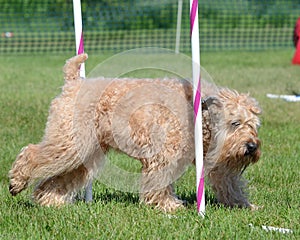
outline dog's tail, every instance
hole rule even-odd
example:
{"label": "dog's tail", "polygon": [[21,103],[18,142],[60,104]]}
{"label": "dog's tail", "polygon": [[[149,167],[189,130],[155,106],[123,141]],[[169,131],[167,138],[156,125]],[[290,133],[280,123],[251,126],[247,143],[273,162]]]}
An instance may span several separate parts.
{"label": "dog's tail", "polygon": [[85,53],[82,54],[78,55],[77,55],[73,57],[66,61],[66,64],[65,64],[63,69],[64,73],[64,78],[66,82],[78,79],[80,76],[79,74],[80,66],[88,57],[89,56]]}

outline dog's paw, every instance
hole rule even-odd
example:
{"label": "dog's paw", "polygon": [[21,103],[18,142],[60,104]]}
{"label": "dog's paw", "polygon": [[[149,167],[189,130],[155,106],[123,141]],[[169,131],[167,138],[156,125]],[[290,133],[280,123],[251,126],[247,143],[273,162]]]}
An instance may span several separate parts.
{"label": "dog's paw", "polygon": [[9,191],[12,196],[15,196],[23,190],[26,189],[29,183],[29,177],[24,175],[20,173],[19,169],[21,169],[18,167],[14,167],[9,173],[9,180],[10,178],[9,185]]}
{"label": "dog's paw", "polygon": [[174,197],[170,197],[170,198],[163,202],[157,205],[157,208],[166,213],[173,213],[180,209],[184,209],[185,207],[185,202],[181,200]]}
{"label": "dog's paw", "polygon": [[12,184],[10,184],[9,187],[9,191],[12,196],[16,196],[18,194],[18,190],[17,192]]}
{"label": "dog's paw", "polygon": [[9,191],[12,196],[15,196],[27,187],[27,183],[26,182],[22,184],[16,184],[10,183],[9,187]]}

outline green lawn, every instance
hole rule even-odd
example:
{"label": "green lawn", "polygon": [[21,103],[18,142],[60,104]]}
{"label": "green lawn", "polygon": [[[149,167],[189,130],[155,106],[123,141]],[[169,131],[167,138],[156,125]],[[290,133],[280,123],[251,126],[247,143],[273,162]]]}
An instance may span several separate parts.
{"label": "green lawn", "polygon": [[[80,202],[60,208],[39,207],[32,202],[30,197],[31,189],[23,192],[15,198],[11,197],[8,191],[8,172],[20,149],[29,143],[37,143],[42,138],[51,99],[58,94],[63,83],[62,66],[70,54],[54,56],[0,56],[0,159],[1,163],[0,174],[0,239],[173,239],[300,239],[300,184],[300,103],[289,103],[282,100],[270,99],[266,97],[266,93],[288,94],[293,91],[300,92],[300,67],[291,65],[292,50],[285,51],[204,53],[201,57],[201,64],[210,74],[216,83],[244,92],[248,92],[258,100],[263,108],[262,123],[260,130],[260,136],[263,142],[262,157],[258,163],[248,168],[245,175],[249,182],[249,194],[253,203],[264,206],[261,210],[253,212],[246,209],[228,209],[215,204],[214,198],[208,186],[205,188],[207,202],[205,219],[200,218],[196,212],[195,191],[195,170],[192,166],[176,184],[177,195],[188,200],[188,207],[171,215],[165,214],[139,203],[137,193],[126,193],[107,187],[98,180],[94,185],[94,202],[90,204]],[[111,159],[118,165],[136,171],[140,164],[124,156],[110,153]],[[276,232],[267,232],[261,229],[262,225],[293,229],[293,234],[284,234]],[[90,55],[87,65],[87,73],[108,56]],[[253,224],[253,229],[248,224]]]}

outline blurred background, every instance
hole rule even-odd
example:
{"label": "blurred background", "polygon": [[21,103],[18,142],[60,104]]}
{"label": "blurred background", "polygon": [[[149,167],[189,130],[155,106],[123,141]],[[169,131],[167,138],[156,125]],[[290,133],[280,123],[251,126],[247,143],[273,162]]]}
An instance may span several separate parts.
{"label": "blurred background", "polygon": [[[85,46],[85,50],[90,53],[97,53],[101,52],[114,53],[130,49],[150,46],[166,48],[186,53],[190,53],[189,1],[185,0],[126,0],[122,1],[110,0],[82,0],[82,10]],[[238,50],[261,50],[284,49],[293,48],[292,35],[294,26],[299,14],[300,0],[200,0],[199,5],[199,16],[201,51]],[[63,53],[74,51],[73,5],[71,0],[0,0],[0,27],[1,31],[0,46],[0,54],[7,53],[42,53],[47,52]]]}

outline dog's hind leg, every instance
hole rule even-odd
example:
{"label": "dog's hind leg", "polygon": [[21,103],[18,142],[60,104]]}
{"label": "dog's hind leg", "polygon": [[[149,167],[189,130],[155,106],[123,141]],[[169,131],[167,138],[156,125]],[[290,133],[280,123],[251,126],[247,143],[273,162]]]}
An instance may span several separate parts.
{"label": "dog's hind leg", "polygon": [[98,162],[104,152],[100,150],[97,147],[89,149],[84,147],[81,153],[79,148],[64,146],[53,146],[49,144],[39,144],[35,145],[31,144],[24,148],[21,152],[14,163],[12,168],[9,172],[10,184],[9,189],[11,194],[14,196],[26,188],[28,184],[41,179],[49,179],[58,176],[62,176],[70,172],[80,170],[80,166],[83,164],[90,169],[95,169],[94,164]]}
{"label": "dog's hind leg", "polygon": [[36,145],[30,144],[21,151],[13,165],[12,169],[9,172],[10,184],[9,188],[10,192],[13,196],[17,194],[23,190],[32,182],[38,179],[43,179],[58,175],[64,172],[67,170],[71,171],[73,168],[77,168],[81,163],[84,160],[76,157],[75,152],[65,150],[65,152],[55,151],[55,147],[51,147],[51,151],[47,151],[47,147],[42,147],[40,144]]}
{"label": "dog's hind leg", "polygon": [[[12,168],[9,172],[10,183],[9,188],[10,193],[14,196],[23,190],[27,187],[31,179],[31,175],[32,169],[31,165],[29,165],[36,157],[38,149],[37,145],[30,144],[22,149],[16,160],[13,164]],[[35,164],[32,165],[36,165],[36,162]]]}
{"label": "dog's hind leg", "polygon": [[77,168],[88,159],[84,156],[80,156],[77,149],[63,144],[60,146],[56,146],[49,143],[42,143],[35,145],[31,144],[24,148],[18,156],[12,167],[12,168],[9,172],[10,184],[9,188],[10,192],[13,196],[17,194],[27,187],[31,183],[36,180],[50,178],[54,176],[57,176]]}
{"label": "dog's hind leg", "polygon": [[34,191],[33,196],[34,200],[39,204],[45,206],[60,206],[66,203],[72,202],[73,198],[76,194],[77,190],[83,187],[87,181],[88,177],[88,171],[83,164],[69,172],[43,180],[37,185]]}
{"label": "dog's hind leg", "polygon": [[36,187],[33,196],[34,200],[41,205],[48,206],[52,205],[57,207],[66,203],[71,203],[79,190],[86,186],[91,179],[97,174],[97,170],[100,169],[102,163],[104,163],[104,152],[99,149],[90,156],[89,160],[85,162],[76,168],[70,171],[61,174],[56,176],[51,177],[41,181]]}

